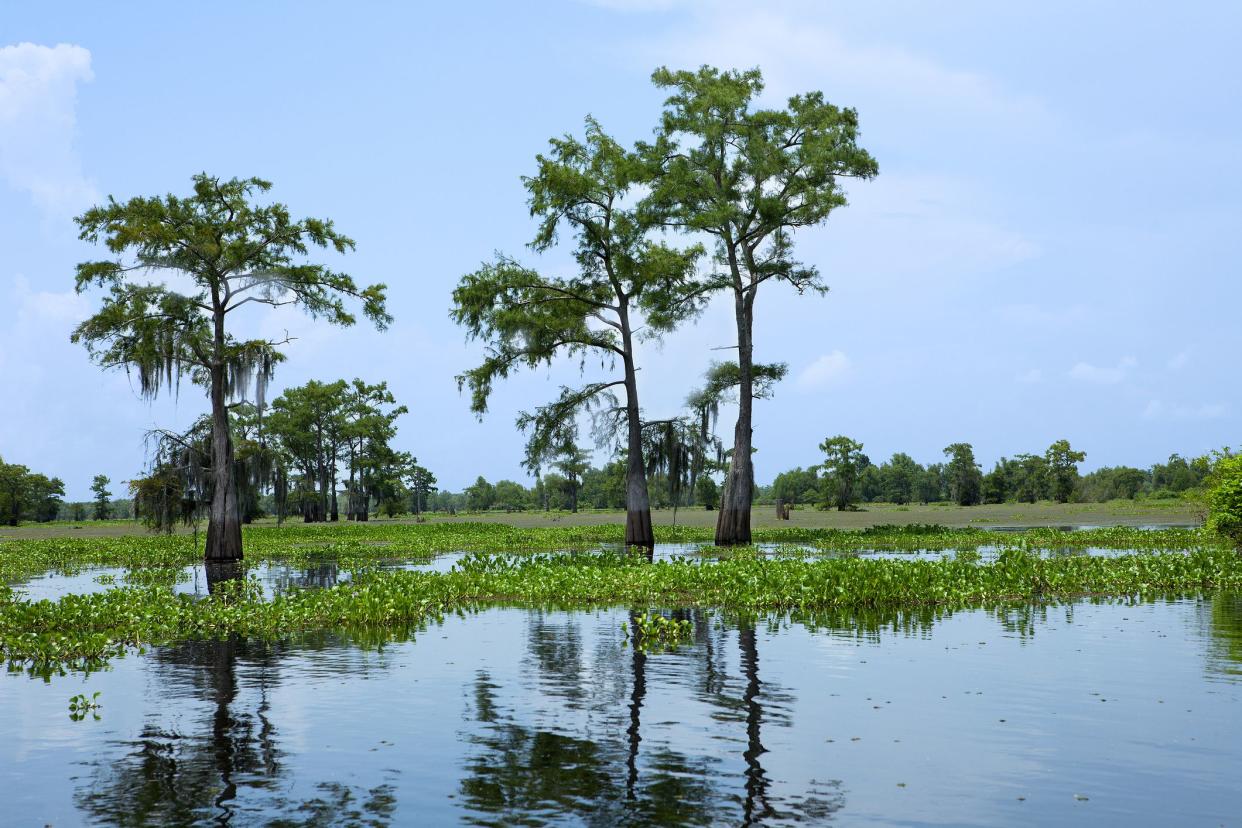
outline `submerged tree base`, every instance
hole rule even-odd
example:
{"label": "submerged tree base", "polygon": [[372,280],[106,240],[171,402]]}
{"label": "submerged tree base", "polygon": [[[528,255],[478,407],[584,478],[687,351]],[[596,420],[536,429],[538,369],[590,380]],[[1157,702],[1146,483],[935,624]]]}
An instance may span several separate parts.
{"label": "submerged tree base", "polygon": [[751,513],[749,508],[744,509],[728,508],[722,506],[719,511],[715,534],[715,546],[745,546],[752,543],[752,537],[750,521]]}
{"label": "submerged tree base", "polygon": [[214,595],[225,583],[241,580],[245,574],[243,562],[239,560],[222,562],[210,561],[205,562],[206,577],[209,593]]}

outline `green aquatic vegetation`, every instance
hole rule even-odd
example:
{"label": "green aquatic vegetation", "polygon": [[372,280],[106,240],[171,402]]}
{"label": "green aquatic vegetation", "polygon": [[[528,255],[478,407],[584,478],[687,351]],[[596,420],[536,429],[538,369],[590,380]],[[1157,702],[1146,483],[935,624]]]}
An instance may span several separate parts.
{"label": "green aquatic vegetation", "polygon": [[97,691],[89,698],[83,694],[74,695],[69,702],[69,718],[74,721],[79,721],[85,718],[88,714],[93,716],[94,720],[99,721],[100,717],[97,711],[102,705],[97,701],[101,693]]}
{"label": "green aquatic vegetation", "polygon": [[[247,527],[244,532],[247,563],[278,562],[300,565],[329,559],[346,571],[376,566],[388,561],[427,558],[447,552],[523,554],[542,552],[596,550],[605,545],[621,546],[625,534],[623,525],[520,528],[497,523],[463,523],[393,524],[346,523]],[[789,527],[754,530],[754,543],[807,547],[824,552],[895,552],[969,550],[983,547],[1022,550],[1103,548],[1154,551],[1227,546],[1218,535],[1202,529],[1147,530],[1125,527],[1069,531],[1045,528],[1011,532],[998,532],[975,528],[955,529],[932,525],[880,526],[862,530],[816,529]],[[74,574],[88,567],[179,569],[199,563],[203,552],[191,535],[0,540],[0,582],[11,585],[43,573]],[[708,527],[656,527],[657,543],[711,543],[713,531]],[[728,553],[713,548],[706,551],[718,556]]]}
{"label": "green aquatic vegetation", "polygon": [[646,613],[642,615],[635,615],[630,622],[620,624],[625,637],[623,645],[631,644],[631,625],[633,629],[633,646],[644,651],[662,651],[674,649],[680,644],[690,640],[693,632],[693,623],[687,619],[671,618],[660,614]]}
{"label": "green aquatic vegetation", "polygon": [[448,612],[471,611],[492,605],[565,608],[599,606],[711,607],[739,613],[777,611],[799,614],[825,610],[865,611],[878,608],[994,606],[1009,602],[1054,602],[1079,596],[1150,596],[1242,588],[1242,556],[1227,548],[1205,547],[1174,554],[1137,553],[1112,557],[1074,556],[1046,558],[1021,549],[1002,550],[990,563],[948,556],[937,559],[880,559],[861,556],[817,559],[769,558],[741,555],[715,563],[680,560],[647,563],[640,557],[616,552],[511,556],[469,555],[448,573],[372,570],[329,589],[299,590],[264,601],[255,579],[243,580],[206,599],[155,587],[128,587],[87,595],[69,595],[57,601],[10,601],[0,605],[0,655],[13,666],[68,665],[92,667],[135,646],[232,635],[275,639],[306,631],[407,629]]}
{"label": "green aquatic vegetation", "polygon": [[145,567],[128,570],[122,579],[125,583],[135,586],[170,586],[190,580],[191,574],[185,567]]}

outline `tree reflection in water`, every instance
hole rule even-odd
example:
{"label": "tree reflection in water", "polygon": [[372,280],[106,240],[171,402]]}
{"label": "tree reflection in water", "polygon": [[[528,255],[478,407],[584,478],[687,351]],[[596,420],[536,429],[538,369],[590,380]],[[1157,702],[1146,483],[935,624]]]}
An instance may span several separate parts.
{"label": "tree reflection in water", "polygon": [[[734,634],[713,625],[709,614],[696,610],[674,613],[693,621],[694,643],[673,653],[660,654],[622,648],[616,638],[605,638],[592,659],[585,659],[582,633],[572,615],[566,623],[552,624],[541,614],[534,614],[528,642],[541,698],[556,700],[551,724],[540,725],[544,712],[521,713],[506,709],[499,696],[506,690],[485,670],[475,676],[472,717],[476,724],[463,738],[475,748],[465,761],[459,799],[468,822],[481,825],[536,825],[573,819],[593,825],[736,824],[775,824],[827,820],[844,803],[837,782],[811,784],[811,789],[785,798],[778,809],[770,790],[773,783],[763,765],[763,726],[770,720],[781,727],[790,725],[791,695],[760,680],[759,640],[753,625],[737,629],[740,672],[731,672],[721,655],[724,640]],[[738,742],[736,776],[728,771],[729,758],[716,755],[693,756],[643,737],[643,715],[653,710],[676,717],[676,710],[660,711],[657,690],[669,691],[705,708],[721,734]],[[630,612],[627,622],[634,641],[638,614]],[[627,684],[626,692],[613,691],[613,675]],[[770,715],[764,706],[771,701],[781,709]],[[653,678],[649,668],[659,660],[661,668]],[[657,725],[664,732],[670,721]]]}
{"label": "tree reflection in water", "polygon": [[282,679],[279,667],[285,646],[239,639],[216,641],[194,641],[153,650],[148,654],[163,700],[208,699],[212,708],[198,736],[163,724],[163,706],[157,703],[137,741],[117,743],[124,753],[102,756],[94,762],[92,777],[75,794],[76,805],[89,821],[119,826],[212,825],[252,824],[257,821],[272,826],[353,824],[371,826],[389,825],[396,806],[393,788],[385,783],[362,792],[336,782],[325,782],[313,787],[319,794],[307,800],[290,800],[281,792],[295,781],[287,776],[268,697]]}
{"label": "tree reflection in water", "polygon": [[[275,680],[274,653],[270,646],[237,640],[189,642],[152,651],[150,657],[163,689],[184,697],[207,697],[214,705],[202,738],[183,734],[159,724],[159,713],[153,714],[136,742],[122,744],[131,751],[119,759],[101,759],[90,786],[77,793],[77,807],[97,820],[120,825],[181,825],[208,822],[227,825],[233,820],[239,784],[260,789],[272,787],[283,771],[270,716],[268,689]],[[237,668],[239,660],[254,669],[259,701],[252,711],[234,710],[238,691]]]}
{"label": "tree reflection in water", "polygon": [[1218,592],[1210,598],[1210,615],[1209,632],[1212,643],[1206,665],[1209,673],[1237,680],[1242,674],[1242,593],[1232,592]]}

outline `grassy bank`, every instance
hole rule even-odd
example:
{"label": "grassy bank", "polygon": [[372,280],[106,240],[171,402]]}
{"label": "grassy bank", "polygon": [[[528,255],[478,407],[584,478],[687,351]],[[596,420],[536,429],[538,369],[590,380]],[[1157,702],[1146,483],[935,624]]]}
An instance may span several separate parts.
{"label": "grassy bank", "polygon": [[[752,510],[753,528],[858,529],[881,525],[936,524],[949,527],[1136,526],[1159,524],[1201,525],[1203,517],[1197,505],[1183,500],[1119,500],[1106,503],[1011,503],[962,507],[945,503],[900,505],[881,503],[868,504],[853,512],[822,511],[809,506],[793,509],[790,521],[777,521],[773,507],[763,505]],[[572,526],[602,526],[624,524],[623,510],[588,510],[573,514],[565,512],[495,512],[463,514],[458,516],[429,515],[427,523],[481,522],[523,528],[546,528]],[[17,527],[0,526],[0,539],[141,536],[149,533],[136,521],[104,521],[56,522],[44,524],[27,523]],[[716,512],[690,508],[676,511],[676,525],[709,530],[715,526]],[[653,524],[660,528],[674,526],[673,510],[661,509],[653,511]],[[374,518],[371,525],[401,525],[415,523],[409,516],[392,519]],[[264,519],[257,526],[274,526],[274,520]],[[192,534],[192,529],[180,528],[177,534]],[[294,519],[288,526],[303,526]]]}

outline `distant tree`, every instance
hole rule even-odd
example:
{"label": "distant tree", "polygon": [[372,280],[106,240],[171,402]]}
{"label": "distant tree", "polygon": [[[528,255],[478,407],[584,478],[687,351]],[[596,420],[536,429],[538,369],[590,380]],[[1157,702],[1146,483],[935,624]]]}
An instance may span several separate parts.
{"label": "distant tree", "polygon": [[63,482],[57,478],[50,478],[40,473],[32,473],[27,466],[19,464],[7,464],[0,457],[0,521],[16,527],[24,519],[31,519],[40,522],[47,522],[55,519],[59,512],[64,494]]}
{"label": "distant tree", "polygon": [[491,509],[496,501],[496,488],[480,475],[475,483],[465,489],[466,508],[471,511],[485,511]]}
{"label": "distant tree", "polygon": [[[652,550],[654,541],[642,444],[636,344],[640,316],[647,336],[659,336],[699,311],[703,292],[694,271],[701,249],[675,250],[653,239],[654,224],[626,205],[633,189],[648,182],[649,167],[605,134],[597,122],[587,119],[585,143],[569,136],[551,141],[551,153],[539,156],[537,175],[524,179],[532,215],[541,221],[532,248],[543,252],[554,246],[559,229],[566,227],[575,235],[578,271],[564,279],[542,274],[503,256],[462,278],[453,295],[452,317],[475,339],[486,341],[489,352],[481,365],[458,376],[458,383],[471,389],[473,411],[484,414],[494,381],[508,376],[517,366],[535,367],[561,356],[603,358],[606,364],[621,363],[621,373],[576,389],[563,388],[557,400],[519,417],[518,425],[530,434],[529,456],[542,456],[566,426],[586,411],[602,415],[623,431],[628,462],[625,543]],[[618,402],[612,389],[623,388],[625,403]]]}
{"label": "distant tree", "polygon": [[415,464],[409,471],[409,490],[411,497],[411,511],[419,518],[426,509],[430,495],[436,491],[436,477],[425,467]]}
{"label": "distant tree", "polygon": [[[330,221],[311,218],[294,221],[283,204],[257,205],[252,198],[270,189],[270,183],[259,178],[222,180],[204,173],[194,176],[193,195],[138,198],[92,208],[77,219],[82,241],[103,242],[117,258],[79,264],[75,286],[80,293],[93,285],[110,288],[100,310],[76,329],[71,339],[84,344],[101,367],[123,367],[137,374],[142,395],[151,398],[186,374],[209,391],[212,421],[212,480],[205,558],[208,563],[231,563],[242,559],[241,515],[228,414],[228,402],[241,396],[251,377],[256,379],[256,397],[260,397],[281,355],[278,341],[235,338],[232,314],[247,304],[299,306],[311,316],[344,326],[356,321],[344,306],[344,298],[360,299],[364,314],[382,328],[388,323],[383,284],[359,289],[351,278],[321,265],[300,262],[311,245],[343,253],[355,247],[352,240],[336,231]],[[186,293],[166,284],[135,281],[133,273],[178,273],[189,286]],[[134,258],[127,263],[118,258],[128,250]]]}
{"label": "distant tree", "polygon": [[627,464],[623,459],[609,463],[600,468],[593,468],[584,474],[582,484],[580,497],[582,502],[590,504],[593,508],[608,509],[625,508],[627,492],[626,488]]}
{"label": "distant tree", "polygon": [[922,504],[943,501],[946,497],[945,469],[942,463],[929,464],[919,478],[917,489],[917,497]]}
{"label": "distant tree", "polygon": [[799,467],[794,469],[778,474],[774,480],[772,488],[774,498],[789,504],[808,504],[814,502],[818,495],[820,487],[820,482],[816,467],[805,469]]}
{"label": "distant tree", "polygon": [[[353,461],[360,461],[361,449],[354,444],[364,445],[366,441],[351,430],[351,424],[347,419],[347,409],[351,401],[349,384],[342,380],[328,383],[312,380],[301,386],[288,388],[273,401],[267,423],[268,431],[279,443],[300,476],[297,482],[299,508],[305,522],[327,521],[333,511],[338,465],[342,458],[348,437]],[[351,493],[354,497],[349,509],[350,516],[364,519],[370,505],[361,498],[362,490],[356,486],[351,474]]]}
{"label": "distant tree", "polygon": [[1062,439],[1055,442],[1046,450],[1045,457],[1050,488],[1053,499],[1060,503],[1068,502],[1074,492],[1079,476],[1077,464],[1085,460],[1085,452],[1073,450],[1067,440]]}
{"label": "distant tree", "polygon": [[990,504],[998,504],[1006,502],[1015,493],[1015,477],[1019,470],[1019,464],[1015,461],[1002,457],[997,462],[991,472],[984,476],[982,483],[982,502]]}
{"label": "distant tree", "polygon": [[529,491],[518,482],[507,480],[501,480],[496,483],[494,489],[495,497],[494,508],[502,509],[507,512],[522,511],[530,505],[531,499]]}
{"label": "distant tree", "polygon": [[967,443],[956,443],[944,448],[944,455],[950,459],[945,471],[951,498],[960,506],[977,505],[981,501],[982,489],[982,476],[980,468],[975,459],[972,446]]}
{"label": "distant tree", "polygon": [[823,471],[823,496],[825,505],[844,512],[858,500],[858,486],[859,478],[867,462],[866,457],[862,452],[863,445],[842,435],[837,435],[822,442],[819,447],[825,454],[825,460],[821,467]]}
{"label": "distant tree", "polygon": [[717,507],[719,495],[719,488],[714,480],[709,476],[705,474],[698,478],[695,489],[695,496],[698,503],[704,506],[705,510],[713,510]]}
{"label": "distant tree", "polygon": [[101,474],[94,477],[90,488],[94,496],[94,520],[107,520],[110,516],[110,504],[109,500],[112,494],[107,488],[111,481],[109,477]]}
{"label": "distant tree", "polygon": [[1209,473],[1209,462],[1206,457],[1189,461],[1175,452],[1166,463],[1153,465],[1151,471],[1151,485],[1154,494],[1178,494],[1199,487]]}
{"label": "distant tree", "polygon": [[889,461],[879,467],[881,483],[885,499],[892,503],[901,504],[909,503],[917,497],[920,479],[924,472],[923,468],[906,453],[896,452]]}
{"label": "distant tree", "polygon": [[881,500],[884,494],[883,480],[878,467],[871,462],[869,457],[864,455],[864,461],[861,466],[858,483],[858,496],[864,502],[871,502]]}
{"label": "distant tree", "polygon": [[1012,488],[1015,498],[1021,502],[1034,503],[1049,496],[1048,469],[1046,459],[1040,456],[1027,454],[1019,454],[1013,459],[1016,464],[1013,470]]}
{"label": "distant tree", "polygon": [[75,521],[83,521],[86,517],[86,511],[85,504],[78,502],[74,502],[71,507],[71,518]]}
{"label": "distant tree", "polygon": [[[557,480],[558,495],[565,494],[565,504],[573,514],[578,512],[578,498],[583,476],[590,467],[590,452],[579,447],[577,423],[572,419],[563,419],[558,422],[543,425],[539,434],[528,441],[523,466],[538,479],[541,474],[543,466],[548,465],[558,471]],[[545,485],[545,499],[540,502],[547,506]]]}
{"label": "distant tree", "polygon": [[751,106],[764,87],[760,71],[721,71],[705,66],[695,72],[656,69],[652,79],[657,87],[671,90],[655,142],[643,150],[660,172],[642,209],[664,225],[713,238],[718,271],[714,286],[732,296],[737,326],[738,417],[716,530],[716,545],[750,544],[750,513],[754,489],[752,434],[754,387],[754,307],[759,286],[770,280],[786,281],[799,292],[822,293],[826,288],[815,269],[793,258],[793,234],[797,229],[823,224],[833,210],[846,204],[842,178],[871,178],[878,172],[874,159],[857,145],[857,112],[828,104],[819,91],[791,97],[785,109],[761,109]]}
{"label": "distant tree", "polygon": [[1149,482],[1148,472],[1133,467],[1119,466],[1117,467],[1102,467],[1081,477],[1078,486],[1078,494],[1083,501],[1104,502],[1116,499],[1134,499]]}

